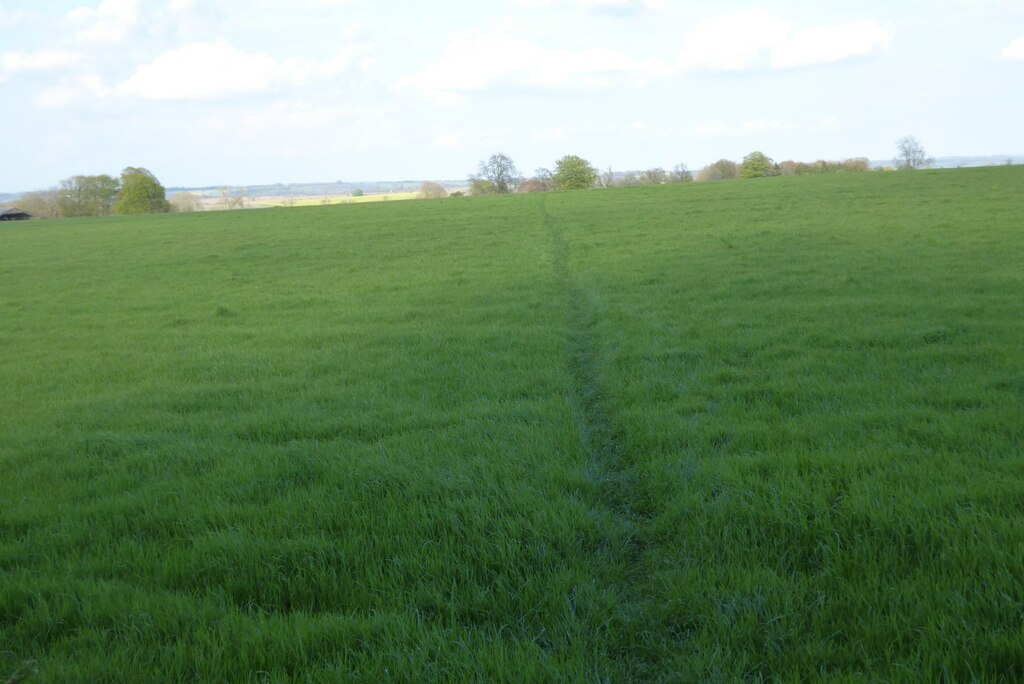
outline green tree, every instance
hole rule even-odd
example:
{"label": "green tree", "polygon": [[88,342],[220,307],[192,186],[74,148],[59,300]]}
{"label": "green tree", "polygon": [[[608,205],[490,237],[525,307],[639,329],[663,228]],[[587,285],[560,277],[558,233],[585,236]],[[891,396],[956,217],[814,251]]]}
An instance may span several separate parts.
{"label": "green tree", "polygon": [[110,215],[120,187],[118,179],[108,175],[97,175],[93,176],[77,175],[61,181],[57,191],[57,206],[59,215],[69,217]]}
{"label": "green tree", "polygon": [[734,179],[739,177],[739,167],[735,162],[723,158],[708,166],[703,168],[697,176],[697,180],[702,181],[709,181]]}
{"label": "green tree", "polygon": [[741,167],[741,174],[743,178],[754,178],[770,176],[775,174],[775,164],[773,160],[763,153],[759,151],[755,151],[744,157]]}
{"label": "green tree", "polygon": [[701,169],[696,176],[696,180],[702,182],[734,179],[739,177],[740,171],[739,165],[732,161],[723,158]]}
{"label": "green tree", "polygon": [[166,198],[166,193],[164,188],[151,172],[143,168],[128,167],[121,173],[121,189],[120,194],[114,206],[114,213],[119,214],[161,213],[170,211],[170,205]]}
{"label": "green tree", "polygon": [[478,196],[499,194],[497,187],[493,181],[481,178],[472,178],[469,190],[470,195],[474,196]]}
{"label": "green tree", "polygon": [[577,155],[568,155],[556,161],[555,170],[552,176],[552,187],[556,190],[571,190],[592,188],[598,181],[598,171],[588,162]]}

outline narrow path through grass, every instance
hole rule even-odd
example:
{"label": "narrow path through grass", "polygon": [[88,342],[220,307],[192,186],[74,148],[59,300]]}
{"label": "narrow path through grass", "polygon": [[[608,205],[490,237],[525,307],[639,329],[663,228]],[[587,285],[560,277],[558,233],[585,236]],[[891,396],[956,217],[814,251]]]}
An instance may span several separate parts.
{"label": "narrow path through grass", "polygon": [[621,429],[612,418],[602,365],[602,354],[595,331],[599,313],[591,295],[575,277],[569,266],[570,247],[565,237],[563,228],[548,210],[546,198],[541,197],[542,222],[549,239],[554,274],[564,289],[566,299],[567,361],[573,380],[572,410],[587,461],[587,477],[598,494],[591,502],[591,513],[603,534],[601,547],[597,549],[594,568],[595,581],[616,598],[617,608],[613,624],[606,625],[609,654],[627,671],[632,671],[641,651],[636,638],[643,634],[642,623],[646,598],[637,589],[643,574],[641,568],[648,541],[645,525],[651,516],[636,468],[635,457],[625,447]]}

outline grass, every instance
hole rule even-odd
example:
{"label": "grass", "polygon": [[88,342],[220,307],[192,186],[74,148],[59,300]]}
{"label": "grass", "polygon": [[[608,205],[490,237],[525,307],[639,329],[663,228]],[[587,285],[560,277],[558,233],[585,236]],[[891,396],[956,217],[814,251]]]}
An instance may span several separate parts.
{"label": "grass", "polygon": [[256,681],[384,680],[517,681],[885,680],[1020,681],[1024,676],[1024,237],[1024,169],[993,169],[808,177],[499,198],[23,223],[0,230],[0,678],[36,660],[34,681]]}

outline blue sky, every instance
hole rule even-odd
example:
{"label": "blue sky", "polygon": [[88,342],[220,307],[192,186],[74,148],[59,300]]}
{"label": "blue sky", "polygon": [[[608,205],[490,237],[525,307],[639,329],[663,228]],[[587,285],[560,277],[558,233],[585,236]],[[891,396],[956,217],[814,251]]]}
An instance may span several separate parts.
{"label": "blue sky", "polygon": [[723,157],[739,160],[755,148],[778,160],[854,157],[891,158],[897,137],[915,135],[931,155],[1024,154],[1024,0],[677,2],[669,0],[511,0],[432,2],[316,0],[0,0],[0,117],[5,161],[0,167],[0,193],[45,188],[73,174],[117,173],[125,166],[147,166],[168,187],[340,180],[462,179],[492,152],[505,151],[527,175],[566,154],[580,154],[599,167],[620,170],[687,164],[692,170]]}

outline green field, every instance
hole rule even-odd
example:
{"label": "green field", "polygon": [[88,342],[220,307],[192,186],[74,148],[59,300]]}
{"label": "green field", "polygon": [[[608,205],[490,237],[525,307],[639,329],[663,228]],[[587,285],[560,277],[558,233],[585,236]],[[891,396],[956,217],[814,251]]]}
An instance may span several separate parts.
{"label": "green field", "polygon": [[36,660],[34,682],[229,681],[1023,681],[1024,656],[1024,167],[798,177],[556,194],[0,224],[0,680]]}

